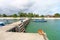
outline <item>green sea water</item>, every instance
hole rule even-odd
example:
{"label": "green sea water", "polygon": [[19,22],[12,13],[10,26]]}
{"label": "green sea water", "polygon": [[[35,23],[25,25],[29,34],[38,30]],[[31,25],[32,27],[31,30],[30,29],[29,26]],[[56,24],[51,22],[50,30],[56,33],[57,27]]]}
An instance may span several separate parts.
{"label": "green sea water", "polygon": [[47,20],[47,22],[33,22],[31,19],[30,23],[26,26],[26,32],[29,33],[37,33],[38,30],[41,29],[46,33],[49,40],[60,40],[60,19],[49,19],[51,20]]}

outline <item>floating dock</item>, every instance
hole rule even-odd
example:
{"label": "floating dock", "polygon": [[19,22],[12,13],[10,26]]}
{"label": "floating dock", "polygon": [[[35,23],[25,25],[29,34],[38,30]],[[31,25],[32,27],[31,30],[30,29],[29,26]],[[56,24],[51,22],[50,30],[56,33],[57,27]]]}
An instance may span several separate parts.
{"label": "floating dock", "polygon": [[[19,21],[11,24],[9,24],[0,28],[0,40],[47,40],[49,39],[45,39],[42,34],[41,36],[39,33],[24,33],[25,29],[25,27],[29,22],[30,19],[27,18],[22,21],[24,22]],[[45,36],[46,38],[48,37],[46,36]]]}

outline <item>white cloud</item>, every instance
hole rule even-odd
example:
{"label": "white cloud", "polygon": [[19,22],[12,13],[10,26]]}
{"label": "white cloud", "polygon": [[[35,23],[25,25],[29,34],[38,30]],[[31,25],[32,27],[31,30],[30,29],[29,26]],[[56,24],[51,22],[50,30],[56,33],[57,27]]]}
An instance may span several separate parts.
{"label": "white cloud", "polygon": [[[58,10],[60,6],[58,5],[60,2],[60,0],[35,0],[35,4],[32,8],[31,10],[35,9],[34,10],[34,13],[45,14],[43,15],[48,14],[54,14],[55,12],[56,11],[58,11],[54,8],[58,8]],[[54,9],[55,11],[53,11]]]}
{"label": "white cloud", "polygon": [[[15,11],[13,10],[26,9],[30,9],[26,11],[31,12],[42,14],[51,14],[56,13],[54,12],[59,12],[60,2],[60,0],[0,0],[0,9],[4,10],[4,9],[8,10],[12,10]],[[33,4],[34,4],[34,5],[33,6]],[[30,8],[30,6],[31,6],[31,7]],[[57,11],[57,10],[58,10],[59,11]]]}

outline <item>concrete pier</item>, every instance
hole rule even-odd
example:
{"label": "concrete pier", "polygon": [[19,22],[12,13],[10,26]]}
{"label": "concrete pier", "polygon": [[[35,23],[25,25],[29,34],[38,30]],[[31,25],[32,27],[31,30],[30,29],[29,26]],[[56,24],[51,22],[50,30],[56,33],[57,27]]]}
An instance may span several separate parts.
{"label": "concrete pier", "polygon": [[[0,28],[0,40],[45,40],[43,36],[44,35],[41,35],[37,33],[24,33],[25,31],[25,27],[29,22],[29,18],[28,20],[27,18],[23,20],[23,22],[20,21],[7,25]],[[23,32],[23,33],[22,34],[22,32]],[[46,38],[47,38],[47,37],[46,36]]]}
{"label": "concrete pier", "polygon": [[44,40],[43,36],[38,34],[39,33],[21,33],[9,32],[0,32],[0,40]]}
{"label": "concrete pier", "polygon": [[11,30],[16,28],[17,29],[15,30],[19,30],[17,28],[20,28],[19,32],[20,31],[22,31],[26,28],[23,27],[25,26],[29,23],[29,19],[25,19],[24,21],[23,19],[23,22],[20,21],[12,23],[13,24],[9,24],[0,28],[0,31],[11,31]]}

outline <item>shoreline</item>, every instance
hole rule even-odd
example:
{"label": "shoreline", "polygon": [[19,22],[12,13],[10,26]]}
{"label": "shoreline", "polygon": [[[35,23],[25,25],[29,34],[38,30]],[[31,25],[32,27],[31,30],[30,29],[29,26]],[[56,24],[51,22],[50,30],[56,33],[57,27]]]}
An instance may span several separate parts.
{"label": "shoreline", "polygon": [[[60,19],[60,18],[43,18],[46,19]],[[41,18],[31,18],[34,19],[43,19]]]}
{"label": "shoreline", "polygon": [[[24,18],[22,19],[29,18],[31,17],[0,17],[0,19],[19,19]],[[51,17],[46,17],[43,19],[60,19],[59,17],[55,18],[51,18],[53,17],[49,18]],[[30,19],[41,19],[44,17],[33,17]]]}

